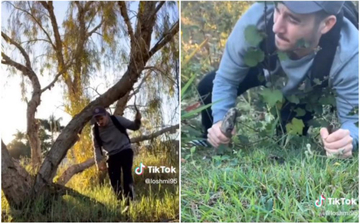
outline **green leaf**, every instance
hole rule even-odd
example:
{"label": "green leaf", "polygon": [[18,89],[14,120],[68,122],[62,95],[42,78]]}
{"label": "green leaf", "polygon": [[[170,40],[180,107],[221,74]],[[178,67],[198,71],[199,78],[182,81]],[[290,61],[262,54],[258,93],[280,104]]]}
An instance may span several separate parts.
{"label": "green leaf", "polygon": [[193,147],[191,147],[190,151],[192,155],[195,151],[196,149],[196,148],[194,145]]}
{"label": "green leaf", "polygon": [[255,25],[250,25],[246,27],[244,32],[245,36],[245,39],[250,45],[255,47],[259,45],[259,44],[263,39],[264,38],[260,31],[259,31]]}
{"label": "green leaf", "polygon": [[184,95],[190,86],[193,82],[196,76],[194,73],[193,75],[185,85],[186,86],[182,87],[181,92],[181,97],[183,98]]}
{"label": "green leaf", "polygon": [[261,93],[260,91],[260,96],[261,94],[264,100],[269,106],[269,107],[273,107],[277,102],[282,102],[283,98],[283,95],[281,91],[277,89],[275,89],[265,88]]}
{"label": "green leaf", "polygon": [[302,135],[303,128],[305,127],[303,121],[301,119],[293,118],[291,122],[291,123],[286,124],[286,129],[288,133],[294,135],[299,134],[297,135]]}
{"label": "green leaf", "polygon": [[359,111],[358,110],[358,106],[357,106],[353,108],[352,109],[348,114],[349,116],[358,115]]}
{"label": "green leaf", "polygon": [[309,48],[310,47],[310,43],[304,40],[305,39],[301,39],[299,40],[298,40],[296,44],[298,48]]}
{"label": "green leaf", "polygon": [[296,114],[296,117],[300,117],[305,115],[306,113],[306,111],[305,110],[300,108],[296,108],[295,110]]}
{"label": "green leaf", "polygon": [[245,53],[244,60],[245,64],[249,66],[250,67],[254,67],[258,65],[258,63],[262,62],[264,59],[264,52],[258,49],[251,48]]}
{"label": "green leaf", "polygon": [[288,60],[289,58],[288,54],[286,52],[278,51],[277,50],[277,54],[280,61]]}
{"label": "green leaf", "polygon": [[274,203],[272,198],[271,198],[267,200],[266,205],[266,209],[267,211],[271,211],[273,208],[273,203]]}
{"label": "green leaf", "polygon": [[240,143],[244,143],[245,144],[249,143],[249,138],[247,136],[241,135],[237,135],[239,136],[235,136],[239,139]]}
{"label": "green leaf", "polygon": [[336,102],[335,98],[331,95],[327,95],[329,96],[322,97],[317,101],[322,105],[331,105],[336,106]]}
{"label": "green leaf", "polygon": [[359,126],[359,122],[356,122],[355,124],[358,128]]}
{"label": "green leaf", "polygon": [[287,100],[292,103],[299,104],[300,100],[299,99],[296,95],[293,95],[286,97]]}
{"label": "green leaf", "polygon": [[322,83],[322,81],[318,78],[316,78],[312,81],[317,85],[321,85]]}

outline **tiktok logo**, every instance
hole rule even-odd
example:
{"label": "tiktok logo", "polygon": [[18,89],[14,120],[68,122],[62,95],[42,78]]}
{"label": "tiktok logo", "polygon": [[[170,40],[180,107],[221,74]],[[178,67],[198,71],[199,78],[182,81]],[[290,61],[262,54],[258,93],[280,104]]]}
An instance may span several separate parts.
{"label": "tiktok logo", "polygon": [[323,205],[323,201],[327,199],[322,195],[321,195],[318,200],[315,201],[315,206],[317,207],[321,207]]}
{"label": "tiktok logo", "polygon": [[139,167],[136,167],[135,169],[135,173],[138,175],[142,175],[144,173],[144,169],[147,167],[141,163],[140,163]]}

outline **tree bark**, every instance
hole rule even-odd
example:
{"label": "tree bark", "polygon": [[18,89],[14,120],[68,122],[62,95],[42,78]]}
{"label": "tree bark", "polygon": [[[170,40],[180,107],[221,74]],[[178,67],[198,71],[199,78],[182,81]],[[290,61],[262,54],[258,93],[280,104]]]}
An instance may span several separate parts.
{"label": "tree bark", "polygon": [[30,197],[31,187],[33,183],[33,180],[26,170],[23,168],[17,160],[11,158],[6,146],[1,139],[1,150],[2,154],[1,159],[1,178],[2,176],[1,186],[5,196],[8,202],[11,207],[21,207],[27,201],[26,199]]}
{"label": "tree bark", "polygon": [[31,82],[33,90],[31,98],[27,106],[27,135],[31,149],[31,153],[32,167],[35,172],[41,164],[41,142],[39,136],[39,125],[35,119],[35,115],[37,108],[40,104],[41,100],[40,99],[42,91],[41,90],[41,86],[38,78],[35,72],[33,71],[29,57],[29,56],[21,45],[12,39],[3,32],[1,32],[2,37],[8,42],[16,47],[20,52],[26,61],[25,66],[16,62],[11,59],[6,54],[2,53],[3,58],[2,63],[15,67],[18,70],[25,76],[29,78]]}
{"label": "tree bark", "polygon": [[[79,164],[76,164],[71,166],[67,169],[66,169],[58,180],[57,183],[63,185],[65,185],[74,175],[82,172],[88,168],[89,168],[95,164],[95,162],[94,158],[89,158],[89,159]],[[134,143],[151,139],[155,138],[163,134],[168,132],[172,133],[178,129],[180,125],[176,124],[178,125],[171,126],[158,131],[151,134],[133,138],[131,140],[132,143]]]}

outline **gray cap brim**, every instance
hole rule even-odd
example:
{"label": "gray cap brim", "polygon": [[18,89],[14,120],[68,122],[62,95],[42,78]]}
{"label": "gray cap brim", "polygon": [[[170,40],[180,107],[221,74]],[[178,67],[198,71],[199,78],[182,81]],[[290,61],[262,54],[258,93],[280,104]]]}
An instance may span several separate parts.
{"label": "gray cap brim", "polygon": [[282,3],[292,12],[296,14],[308,14],[317,12],[323,10],[317,3],[310,1],[283,1]]}

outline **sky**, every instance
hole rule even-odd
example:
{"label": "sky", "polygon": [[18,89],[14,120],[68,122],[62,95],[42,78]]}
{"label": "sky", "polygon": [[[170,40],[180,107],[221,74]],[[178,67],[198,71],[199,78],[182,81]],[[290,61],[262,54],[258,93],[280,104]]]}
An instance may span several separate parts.
{"label": "sky", "polygon": [[[1,65],[0,85],[1,93],[0,91],[1,114],[1,137],[5,144],[7,144],[12,141],[13,137],[17,130],[24,132],[26,131],[26,111],[27,107],[25,102],[21,100],[21,90],[20,85],[22,77],[20,73],[14,74],[10,74],[5,65]],[[41,103],[36,114],[36,118],[47,119],[53,114],[57,118],[62,118],[61,124],[66,125],[71,120],[71,116],[64,112],[63,89],[58,83],[51,90],[43,93],[41,99]],[[95,75],[95,77],[91,77],[90,86],[94,88],[98,87],[98,92],[103,93],[113,84],[117,81],[119,77],[112,75],[106,75],[106,80],[100,77],[104,75]],[[68,2],[61,1],[63,2],[54,2],[55,13],[58,21],[62,21],[65,15],[66,10],[68,6]],[[3,5],[7,3],[1,2],[1,26],[2,28],[7,26],[7,19],[9,16],[9,10]],[[165,112],[165,123],[169,122],[173,114],[166,107],[170,103],[174,103],[174,100],[168,100],[164,99],[162,111]],[[49,75],[39,77],[40,82],[42,87],[46,86],[54,79]],[[128,112],[124,116],[130,119],[134,116]],[[31,94],[32,88],[29,88],[27,96]],[[119,75],[125,72],[120,70],[119,70]],[[175,123],[167,123],[170,125],[177,124]],[[178,123],[178,118],[174,121]],[[62,22],[58,22],[59,26]]]}

